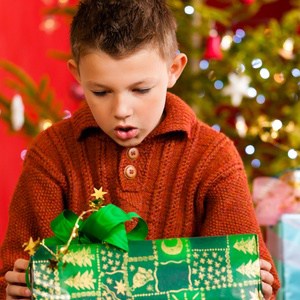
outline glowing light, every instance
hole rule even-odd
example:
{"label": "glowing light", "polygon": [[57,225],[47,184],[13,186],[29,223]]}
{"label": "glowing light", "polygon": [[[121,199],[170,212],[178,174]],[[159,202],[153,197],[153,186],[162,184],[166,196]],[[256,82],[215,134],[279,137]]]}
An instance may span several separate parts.
{"label": "glowing light", "polygon": [[193,7],[189,5],[184,8],[184,12],[189,15],[192,15],[195,11],[194,7]]}
{"label": "glowing light", "polygon": [[240,137],[245,137],[247,133],[248,129],[247,125],[245,121],[244,117],[239,115],[239,116],[236,117],[236,125],[235,123],[236,129]]}
{"label": "glowing light", "polygon": [[274,77],[274,81],[280,84],[284,83],[285,80],[284,75],[283,73],[276,73],[275,75],[274,73],[273,79]]}
{"label": "glowing light", "polygon": [[294,51],[294,40],[292,38],[287,38],[283,44],[283,48],[279,50],[279,54],[285,59],[289,60],[294,58],[293,49]]}
{"label": "glowing light", "polygon": [[293,77],[297,77],[295,78],[300,77],[300,70],[296,68],[294,68],[291,72]]}
{"label": "glowing light", "polygon": [[22,160],[25,160],[26,154],[27,154],[27,150],[25,149],[21,151],[20,156]]}
{"label": "glowing light", "polygon": [[241,43],[242,39],[239,37],[235,35],[233,38],[233,42],[237,44]]}
{"label": "glowing light", "polygon": [[288,52],[292,52],[294,48],[294,40],[292,38],[288,38],[288,40],[287,38],[283,44],[283,49]]}
{"label": "glowing light", "polygon": [[205,60],[201,60],[199,64],[200,69],[204,70],[208,69],[209,65],[209,61]]}
{"label": "glowing light", "polygon": [[71,117],[72,115],[70,111],[68,110],[64,110],[64,115],[63,119],[67,119]]}
{"label": "glowing light", "polygon": [[25,109],[21,95],[17,94],[13,96],[11,104],[11,120],[12,126],[15,131],[19,131],[23,126],[25,121],[25,118],[24,113]]}
{"label": "glowing light", "polygon": [[58,27],[58,24],[56,20],[53,16],[49,16],[40,24],[40,28],[43,32],[44,30],[46,33],[50,33],[54,32]]}
{"label": "glowing light", "polygon": [[59,0],[59,3],[62,4],[66,4],[70,1],[68,0]]}
{"label": "glowing light", "polygon": [[52,121],[50,120],[44,120],[40,122],[40,129],[41,131],[45,130],[53,125]]}
{"label": "glowing light", "polygon": [[270,135],[273,140],[274,138],[274,140],[278,138],[279,135],[277,131],[272,131]]}
{"label": "glowing light", "polygon": [[245,149],[245,153],[249,155],[253,155],[255,152],[255,147],[252,145],[248,145]]}
{"label": "glowing light", "polygon": [[266,99],[265,100],[265,96],[261,94],[257,96],[256,100],[258,104],[264,104]]}
{"label": "glowing light", "polygon": [[256,69],[258,69],[262,67],[263,63],[261,59],[257,58],[253,59],[251,63],[253,68]]}
{"label": "glowing light", "polygon": [[263,67],[260,71],[260,76],[264,79],[268,79],[270,77],[270,73],[268,69],[264,68]]}
{"label": "glowing light", "polygon": [[215,123],[212,127],[213,129],[219,132],[221,131],[221,129],[220,125],[216,124]]}
{"label": "glowing light", "polygon": [[222,38],[221,45],[221,49],[225,51],[230,49],[230,48],[232,44],[233,40],[232,36],[228,35],[226,35]]}
{"label": "glowing light", "polygon": [[272,122],[272,126],[273,130],[278,131],[282,128],[283,124],[282,125],[282,121],[281,121],[277,119]]}
{"label": "glowing light", "polygon": [[295,123],[291,121],[286,125],[285,130],[286,132],[290,133],[294,131],[295,129]]}
{"label": "glowing light", "polygon": [[242,29],[237,29],[236,32],[236,36],[242,39],[243,38],[244,38],[246,34],[244,30]]}
{"label": "glowing light", "polygon": [[240,74],[240,73],[244,73],[246,69],[245,65],[243,64],[239,64],[236,70],[236,72]]}
{"label": "glowing light", "polygon": [[261,161],[258,159],[253,159],[251,163],[252,167],[255,168],[259,168],[261,165]]}
{"label": "glowing light", "polygon": [[248,88],[248,89],[247,93],[250,98],[255,98],[257,96],[257,92],[255,88],[252,87]]}
{"label": "glowing light", "polygon": [[298,157],[298,154],[296,150],[292,149],[291,148],[288,152],[288,156],[289,158],[294,160],[295,159]]}
{"label": "glowing light", "polygon": [[224,83],[220,80],[216,80],[214,83],[214,85],[215,89],[220,90],[224,87]]}

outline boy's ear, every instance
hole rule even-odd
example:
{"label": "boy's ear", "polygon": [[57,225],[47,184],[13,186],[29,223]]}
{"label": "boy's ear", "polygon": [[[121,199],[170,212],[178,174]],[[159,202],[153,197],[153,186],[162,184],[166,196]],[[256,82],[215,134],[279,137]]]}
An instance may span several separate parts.
{"label": "boy's ear", "polygon": [[76,63],[73,59],[69,59],[71,60],[68,60],[67,65],[69,70],[76,80],[80,83],[80,77],[78,67]]}
{"label": "boy's ear", "polygon": [[187,63],[187,56],[183,53],[179,53],[173,60],[170,66],[169,71],[169,75],[168,88],[169,88],[173,87],[180,76],[185,67]]}

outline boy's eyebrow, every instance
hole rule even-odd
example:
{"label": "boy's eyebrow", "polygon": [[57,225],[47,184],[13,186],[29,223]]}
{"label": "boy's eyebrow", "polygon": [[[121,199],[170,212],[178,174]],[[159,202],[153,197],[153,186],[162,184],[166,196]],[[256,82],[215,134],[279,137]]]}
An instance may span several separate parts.
{"label": "boy's eyebrow", "polygon": [[102,84],[92,81],[88,81],[87,84],[90,86],[103,88],[107,88],[109,87]]}
{"label": "boy's eyebrow", "polygon": [[[144,79],[134,83],[130,84],[130,86],[135,86],[146,83],[149,84],[149,83],[151,84],[155,82],[154,79],[155,78],[146,78]],[[110,87],[104,84],[99,83],[97,82],[91,81],[87,81],[87,84],[90,86],[101,88],[110,88]]]}

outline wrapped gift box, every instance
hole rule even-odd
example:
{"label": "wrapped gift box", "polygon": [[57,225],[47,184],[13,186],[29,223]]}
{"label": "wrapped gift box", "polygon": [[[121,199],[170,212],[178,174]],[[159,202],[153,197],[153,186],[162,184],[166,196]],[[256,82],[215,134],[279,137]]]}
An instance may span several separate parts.
{"label": "wrapped gift box", "polygon": [[129,241],[129,248],[128,252],[106,243],[90,244],[71,244],[68,250],[57,263],[53,261],[53,253],[59,253],[60,246],[45,247],[41,246],[31,258],[30,269],[30,280],[35,299],[139,299],[151,299],[155,300],[172,299],[224,299],[229,300],[239,299],[251,300],[262,299],[258,247],[258,240],[256,235],[232,235],[219,237],[183,238],[171,239],[135,241]]}
{"label": "wrapped gift box", "polygon": [[267,232],[267,244],[275,262],[281,281],[282,288],[279,291],[277,299],[284,300],[291,300],[300,299],[300,256],[299,252],[300,248],[300,214],[283,214],[280,219],[277,225],[268,227]]}

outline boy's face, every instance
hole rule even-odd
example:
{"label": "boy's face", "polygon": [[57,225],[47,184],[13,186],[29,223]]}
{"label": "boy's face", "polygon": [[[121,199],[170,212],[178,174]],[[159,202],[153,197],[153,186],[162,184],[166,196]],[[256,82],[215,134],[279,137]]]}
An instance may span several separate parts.
{"label": "boy's face", "polygon": [[94,50],[83,56],[80,60],[78,67],[73,60],[69,61],[69,67],[82,86],[88,104],[94,117],[100,128],[118,144],[127,147],[135,146],[141,143],[157,126],[161,121],[165,105],[167,88],[172,87],[180,75],[186,63],[186,58],[184,54],[177,56],[171,64],[162,59],[156,50],[145,48],[127,57],[119,59],[114,58],[101,51]]}

